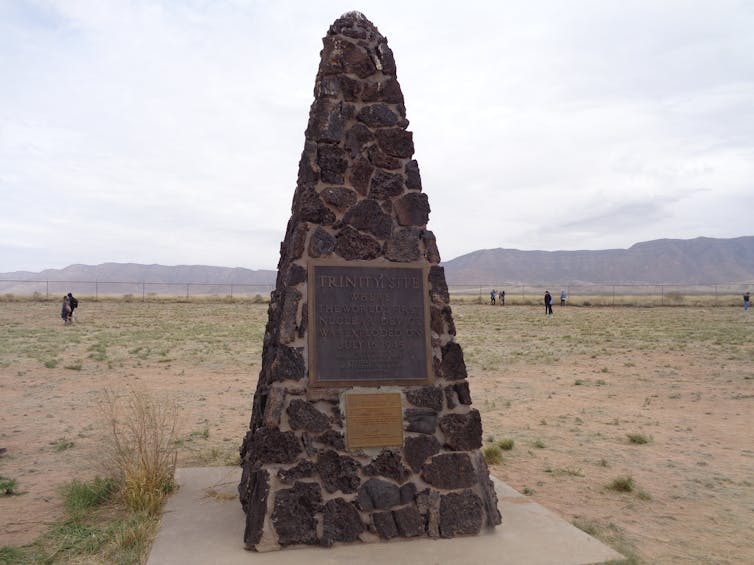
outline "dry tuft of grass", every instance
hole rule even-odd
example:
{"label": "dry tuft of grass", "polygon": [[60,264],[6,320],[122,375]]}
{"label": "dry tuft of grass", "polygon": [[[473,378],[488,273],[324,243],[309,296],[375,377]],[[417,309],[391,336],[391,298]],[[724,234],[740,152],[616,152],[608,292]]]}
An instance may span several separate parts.
{"label": "dry tuft of grass", "polygon": [[502,463],[502,453],[500,448],[496,445],[488,445],[483,448],[483,455],[487,464],[491,465],[498,464]]}
{"label": "dry tuft of grass", "polygon": [[150,515],[156,515],[161,508],[166,495],[173,490],[177,453],[176,444],[178,408],[176,402],[153,397],[145,391],[132,389],[126,396],[119,396],[109,390],[104,393],[105,412],[111,434],[111,441],[104,453],[104,466],[108,475],[116,479],[119,494],[125,506],[134,512],[145,512]]}
{"label": "dry tuft of grass", "polygon": [[634,479],[630,476],[621,476],[616,478],[607,485],[607,489],[619,492],[632,492],[635,488],[635,484]]}

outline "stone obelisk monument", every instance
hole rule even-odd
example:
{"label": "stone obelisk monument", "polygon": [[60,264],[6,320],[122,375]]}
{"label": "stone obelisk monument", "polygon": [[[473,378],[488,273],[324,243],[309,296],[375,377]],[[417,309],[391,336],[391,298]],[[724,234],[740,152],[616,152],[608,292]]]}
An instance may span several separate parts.
{"label": "stone obelisk monument", "polygon": [[430,210],[417,164],[393,54],[377,28],[360,13],[342,15],[325,36],[290,218],[281,248],[276,288],[271,297],[261,370],[254,398],[250,427],[241,449],[243,473],[238,492],[247,518],[244,540],[247,549],[266,551],[299,545],[331,546],[337,543],[367,542],[400,538],[469,536],[501,523],[495,492],[481,452],[482,429],[479,411],[473,409],[462,350],[456,340],[448,292],[434,235],[426,227]]}

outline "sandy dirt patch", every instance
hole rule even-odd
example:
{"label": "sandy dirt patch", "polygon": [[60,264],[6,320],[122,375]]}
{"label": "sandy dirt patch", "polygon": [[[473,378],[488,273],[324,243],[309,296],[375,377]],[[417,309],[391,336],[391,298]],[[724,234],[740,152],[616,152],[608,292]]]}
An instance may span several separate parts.
{"label": "sandy dirt patch", "polygon": [[[468,365],[474,404],[482,413],[487,446],[509,437],[515,445],[491,471],[515,488],[640,561],[651,563],[754,563],[750,534],[754,516],[754,315],[747,318],[737,309],[656,308],[652,309],[563,308],[547,319],[536,307],[453,306],[454,316]],[[101,401],[104,389],[125,392],[132,385],[174,398],[180,406],[179,465],[232,465],[248,423],[260,360],[266,305],[234,304],[82,303],[76,325],[63,329],[51,303],[5,303],[0,313],[0,398],[0,446],[9,450],[0,460],[0,476],[16,479],[19,495],[0,497],[0,545],[29,543],[64,515],[59,488],[72,479],[87,480],[102,474],[97,457],[107,439]],[[615,479],[628,476],[635,482],[633,492],[617,492],[606,487]],[[632,443],[628,434],[643,436],[647,444]]]}

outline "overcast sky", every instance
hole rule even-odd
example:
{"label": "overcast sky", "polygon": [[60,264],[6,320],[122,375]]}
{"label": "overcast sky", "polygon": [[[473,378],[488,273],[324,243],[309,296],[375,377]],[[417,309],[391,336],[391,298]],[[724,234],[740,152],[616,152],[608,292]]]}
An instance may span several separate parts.
{"label": "overcast sky", "polygon": [[444,260],[481,248],[561,250],[623,248],[651,239],[754,236],[754,2],[742,0],[442,1],[110,0],[0,1],[0,272],[63,267],[73,263],[129,262],[275,268],[293,194],[323,36],[332,22],[345,11],[360,10],[376,24],[394,51],[423,182],[432,210],[429,221]]}

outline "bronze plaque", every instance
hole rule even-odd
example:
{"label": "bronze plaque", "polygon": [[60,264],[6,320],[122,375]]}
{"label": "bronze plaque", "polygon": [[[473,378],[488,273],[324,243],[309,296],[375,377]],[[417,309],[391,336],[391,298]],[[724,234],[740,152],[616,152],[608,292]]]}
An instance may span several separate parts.
{"label": "bronze plaque", "polygon": [[429,322],[429,305],[427,287],[427,266],[414,264],[391,266],[320,263],[312,262],[310,266],[308,282],[309,294],[309,367],[311,382],[314,386],[343,386],[352,385],[375,386],[386,384],[418,384],[428,382],[431,375],[431,356]]}
{"label": "bronze plaque", "polygon": [[401,394],[396,391],[386,393],[352,393],[346,395],[346,441],[348,449],[357,448],[399,446],[403,445],[403,418],[401,402]]}

